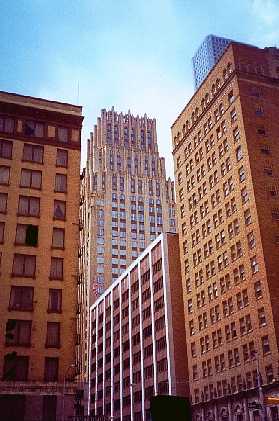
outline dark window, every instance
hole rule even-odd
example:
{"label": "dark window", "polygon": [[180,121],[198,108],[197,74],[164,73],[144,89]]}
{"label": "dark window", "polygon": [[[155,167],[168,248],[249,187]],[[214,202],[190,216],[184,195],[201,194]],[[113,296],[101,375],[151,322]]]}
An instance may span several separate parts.
{"label": "dark window", "polygon": [[61,280],[63,279],[63,258],[53,257],[51,259],[50,275],[50,279],[54,279]]}
{"label": "dark window", "polygon": [[66,150],[61,149],[57,149],[56,166],[58,167],[62,167],[67,168],[68,164],[68,151]]}
{"label": "dark window", "polygon": [[12,271],[13,276],[34,277],[35,277],[36,265],[36,256],[20,254],[16,254],[14,255],[13,268],[13,273]]}
{"label": "dark window", "polygon": [[58,373],[59,363],[59,359],[57,358],[46,357],[45,359],[45,363],[44,380],[48,382],[53,382],[58,380]]}
{"label": "dark window", "polygon": [[23,216],[29,216],[38,217],[40,214],[40,198],[36,197],[26,196],[19,196],[18,213],[18,215]]}
{"label": "dark window", "polygon": [[6,166],[0,166],[0,184],[3,185],[9,185],[10,177],[10,167]]}
{"label": "dark window", "polygon": [[56,174],[55,179],[55,192],[67,192],[67,175],[63,174]]}
{"label": "dark window", "polygon": [[8,159],[12,159],[12,152],[13,144],[11,141],[0,139],[0,157],[3,158]]}
{"label": "dark window", "polygon": [[26,136],[39,137],[43,137],[44,135],[44,124],[33,121],[26,121],[24,125],[24,133]]}
{"label": "dark window", "polygon": [[47,322],[47,328],[46,343],[46,347],[51,348],[59,348],[60,346],[60,323],[58,322]]}
{"label": "dark window", "polygon": [[33,299],[34,289],[33,287],[21,286],[12,286],[11,289],[10,295],[9,310],[30,311],[34,310],[33,309]]}
{"label": "dark window", "polygon": [[59,127],[57,130],[58,141],[62,142],[63,143],[67,143],[68,141],[69,134],[68,133],[68,129],[66,128]]}
{"label": "dark window", "polygon": [[56,219],[65,220],[66,216],[66,202],[64,201],[54,200],[54,216],[53,214],[54,219]]}
{"label": "dark window", "polygon": [[44,150],[43,146],[33,145],[28,144],[24,144],[22,161],[23,160],[24,161],[34,162],[42,164],[43,162],[43,156]]}
{"label": "dark window", "polygon": [[53,228],[52,246],[54,248],[64,248],[64,244],[65,230],[61,228]]}
{"label": "dark window", "polygon": [[41,189],[42,179],[42,172],[40,171],[31,170],[27,169],[22,169],[21,173],[20,186],[20,187],[24,187],[37,189]]}
{"label": "dark window", "polygon": [[62,308],[62,290],[60,289],[49,289],[49,295],[48,308],[48,312],[60,313]]}
{"label": "dark window", "polygon": [[13,133],[14,129],[15,123],[14,119],[7,117],[6,118],[0,117],[0,131],[2,132],[9,133]]}
{"label": "dark window", "polygon": [[16,244],[18,244],[30,246],[37,246],[38,244],[38,226],[33,225],[21,224],[17,224],[15,243]]}
{"label": "dark window", "polygon": [[9,319],[6,324],[6,345],[9,346],[9,345],[16,346],[30,346],[31,334],[31,329],[32,321],[30,320],[19,320]]}
{"label": "dark window", "polygon": [[3,244],[4,242],[4,238],[5,224],[4,222],[0,222],[0,244]]}
{"label": "dark window", "polygon": [[4,215],[7,211],[7,204],[8,194],[6,193],[0,193],[0,213],[4,213]]}
{"label": "dark window", "polygon": [[26,381],[28,377],[28,373],[29,357],[25,356],[17,356],[15,352],[11,352],[13,353],[6,354],[4,360],[3,380],[14,381]]}

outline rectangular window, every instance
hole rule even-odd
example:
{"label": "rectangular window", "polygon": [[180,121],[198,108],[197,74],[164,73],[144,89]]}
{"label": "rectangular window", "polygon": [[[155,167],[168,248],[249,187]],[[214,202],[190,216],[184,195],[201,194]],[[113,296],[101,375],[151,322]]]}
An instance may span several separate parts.
{"label": "rectangular window", "polygon": [[67,128],[59,127],[58,126],[57,133],[58,141],[63,142],[61,143],[66,143],[68,142],[69,134],[68,130]]}
{"label": "rectangular window", "polygon": [[3,185],[9,185],[10,177],[10,167],[6,166],[0,166],[0,184]]}
{"label": "rectangular window", "polygon": [[63,258],[53,257],[51,257],[50,277],[50,279],[58,280],[62,280],[63,278]]}
{"label": "rectangular window", "polygon": [[36,256],[30,255],[19,254],[15,254],[14,257],[13,264],[12,275],[16,277],[35,277],[36,267]]}
{"label": "rectangular window", "polygon": [[7,117],[5,118],[1,117],[0,120],[0,131],[2,132],[9,133],[13,133],[14,129],[15,123],[14,119]]}
{"label": "rectangular window", "polygon": [[58,322],[47,322],[47,328],[46,343],[46,347],[51,348],[59,348],[60,346],[60,323]]}
{"label": "rectangular window", "polygon": [[9,346],[21,346],[28,347],[30,346],[31,336],[31,329],[32,321],[30,320],[21,320],[9,319],[6,324],[6,345]]}
{"label": "rectangular window", "polygon": [[64,248],[64,244],[65,230],[61,228],[53,228],[52,246],[54,248],[59,248],[63,249]]}
{"label": "rectangular window", "polygon": [[66,202],[64,201],[54,200],[54,213],[53,217],[54,219],[65,220],[66,218]]}
{"label": "rectangular window", "polygon": [[5,224],[4,222],[0,222],[0,244],[3,244],[4,242],[4,238]]}
{"label": "rectangular window", "polygon": [[36,189],[41,189],[42,181],[42,172],[40,171],[31,170],[27,169],[22,169],[21,172],[20,187],[24,187]]}
{"label": "rectangular window", "polygon": [[15,244],[18,244],[30,246],[37,246],[38,244],[38,226],[33,225],[21,224],[17,224],[15,242]]}
{"label": "rectangular window", "polygon": [[48,357],[47,358],[46,356],[45,361],[44,380],[47,382],[54,382],[58,380],[58,376],[59,360],[58,358]]}
{"label": "rectangular window", "polygon": [[68,151],[63,149],[57,149],[56,164],[57,167],[62,167],[67,168],[68,166]]}
{"label": "rectangular window", "polygon": [[26,196],[19,196],[18,211],[18,215],[22,216],[26,216],[39,217],[40,213],[40,198],[36,197]]}
{"label": "rectangular window", "polygon": [[12,381],[26,381],[28,377],[28,375],[29,357],[25,356],[14,356],[12,359],[10,354],[6,354],[8,355],[5,355],[4,363],[3,376],[3,380]]}
{"label": "rectangular window", "polygon": [[62,308],[62,290],[60,289],[49,289],[49,293],[48,310],[49,313],[60,313]]}
{"label": "rectangular window", "polygon": [[45,124],[34,121],[32,121],[28,120],[30,121],[25,121],[24,128],[24,133],[26,136],[37,137],[43,137],[44,135],[44,125]]}
{"label": "rectangular window", "polygon": [[32,311],[33,309],[33,299],[34,289],[33,287],[21,286],[12,286],[11,288],[9,306],[9,310],[28,311]]}
{"label": "rectangular window", "polygon": [[7,211],[7,204],[8,194],[6,193],[0,193],[0,213],[4,213],[4,215]]}
{"label": "rectangular window", "polygon": [[24,161],[39,163],[42,164],[43,162],[43,156],[44,150],[43,146],[34,145],[28,144],[24,144],[22,161],[23,160]]}
{"label": "rectangular window", "polygon": [[0,157],[3,158],[8,159],[12,159],[12,152],[13,144],[11,141],[0,139]]}
{"label": "rectangular window", "polygon": [[63,174],[56,174],[55,179],[55,192],[62,192],[66,193],[67,191],[67,175]]}

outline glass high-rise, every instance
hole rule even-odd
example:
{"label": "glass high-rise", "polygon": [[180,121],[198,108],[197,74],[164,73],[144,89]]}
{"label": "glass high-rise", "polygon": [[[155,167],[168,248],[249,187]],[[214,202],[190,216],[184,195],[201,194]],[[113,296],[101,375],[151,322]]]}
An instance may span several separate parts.
{"label": "glass high-rise", "polygon": [[199,87],[210,71],[217,62],[225,50],[232,40],[217,36],[213,35],[208,35],[204,40],[198,49],[196,53],[192,59],[193,65],[193,70],[195,86],[195,90]]}

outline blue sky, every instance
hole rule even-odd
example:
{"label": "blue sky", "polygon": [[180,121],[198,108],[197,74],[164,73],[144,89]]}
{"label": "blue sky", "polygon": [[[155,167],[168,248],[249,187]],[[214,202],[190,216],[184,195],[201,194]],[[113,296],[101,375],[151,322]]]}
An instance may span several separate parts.
{"label": "blue sky", "polygon": [[[101,109],[115,106],[116,110],[126,112],[129,108],[133,114],[146,114],[157,119],[158,137],[160,153],[166,157],[168,174],[172,175],[172,162],[170,126],[193,93],[191,58],[204,37],[210,33],[261,46],[279,46],[279,0],[100,0],[0,0],[0,48],[1,58],[0,89],[27,95],[39,96],[83,105],[85,118],[83,140],[84,145]],[[85,146],[83,152],[83,165],[85,156]]]}

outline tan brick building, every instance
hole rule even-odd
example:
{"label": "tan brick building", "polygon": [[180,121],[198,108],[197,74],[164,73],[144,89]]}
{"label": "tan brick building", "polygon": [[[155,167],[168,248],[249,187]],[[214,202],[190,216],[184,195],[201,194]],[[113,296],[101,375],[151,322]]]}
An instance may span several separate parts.
{"label": "tan brick building", "polygon": [[99,416],[105,414],[108,418],[117,421],[150,421],[150,397],[160,394],[188,396],[188,384],[185,333],[178,239],[178,234],[162,234],[154,240],[127,269],[98,299],[90,308],[90,350],[89,354],[90,386],[88,413]]}
{"label": "tan brick building", "polygon": [[72,389],[64,384],[65,379],[75,375],[75,360],[78,262],[80,169],[80,139],[82,120],[81,107],[77,106],[4,92],[0,92],[0,248],[1,257],[0,334],[0,411],[2,420],[63,420],[63,406],[72,416],[74,408],[67,398]]}
{"label": "tan brick building", "polygon": [[[192,400],[195,410],[195,420],[255,420],[262,410],[254,402],[262,404],[263,395],[279,395],[278,352],[279,324],[278,314],[279,310],[279,147],[279,50],[275,48],[262,49],[237,43],[232,43],[176,120],[172,128],[180,251],[182,267],[188,360]],[[278,410],[276,406],[266,408],[268,420],[278,420]]]}

